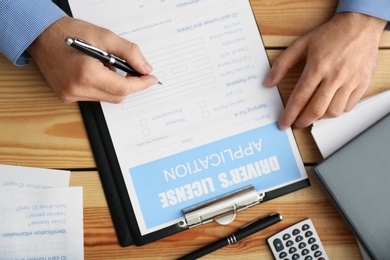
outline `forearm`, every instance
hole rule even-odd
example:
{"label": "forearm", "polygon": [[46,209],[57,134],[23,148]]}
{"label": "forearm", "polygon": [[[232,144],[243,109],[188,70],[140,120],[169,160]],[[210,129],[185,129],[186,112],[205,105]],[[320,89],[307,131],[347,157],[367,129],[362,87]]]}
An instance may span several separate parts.
{"label": "forearm", "polygon": [[0,1],[0,52],[16,65],[20,66],[28,64],[28,54],[25,52],[29,45],[49,26],[60,18],[67,15],[49,0],[27,0],[25,1]]}

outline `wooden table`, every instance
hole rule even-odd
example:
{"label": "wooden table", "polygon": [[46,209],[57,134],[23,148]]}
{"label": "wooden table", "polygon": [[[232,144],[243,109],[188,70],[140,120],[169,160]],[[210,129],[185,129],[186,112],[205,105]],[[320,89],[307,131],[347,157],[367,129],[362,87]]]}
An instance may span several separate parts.
{"label": "wooden table", "polygon": [[[361,259],[356,240],[310,172],[310,167],[322,159],[320,154],[308,129],[294,131],[312,186],[270,201],[240,213],[232,224],[225,227],[212,223],[189,230],[141,247],[134,246],[123,248],[118,245],[86,133],[77,104],[63,104],[53,94],[33,63],[26,67],[19,68],[12,65],[4,56],[0,55],[0,164],[7,164],[72,170],[70,186],[83,186],[84,196],[84,246],[86,259],[173,259],[234,232],[236,228],[262,215],[278,210],[283,216],[283,221],[234,245],[226,247],[206,256],[205,259],[273,259],[266,243],[267,237],[292,224],[305,218],[312,218],[330,259]],[[337,1],[321,0],[310,1],[266,0],[252,0],[251,3],[271,61],[294,39],[327,20],[333,15]],[[378,64],[366,96],[389,89],[390,47],[390,32],[385,32],[381,41]],[[286,101],[302,70],[302,66],[296,66],[279,85],[284,101]]]}

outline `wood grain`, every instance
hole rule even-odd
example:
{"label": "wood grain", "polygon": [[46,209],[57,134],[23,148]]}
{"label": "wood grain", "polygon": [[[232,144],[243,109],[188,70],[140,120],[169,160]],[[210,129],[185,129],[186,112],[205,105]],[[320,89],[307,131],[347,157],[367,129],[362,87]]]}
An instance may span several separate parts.
{"label": "wood grain", "polygon": [[[282,48],[289,45],[293,40],[306,33],[329,20],[334,15],[338,1],[336,0],[313,0],[309,1],[305,0],[278,0],[268,1],[250,0],[257,23],[263,38],[266,48]],[[390,31],[384,31],[380,44],[380,48],[390,48]]]}
{"label": "wood grain", "polygon": [[[140,247],[133,246],[124,248],[120,247],[117,240],[81,116],[77,104],[63,104],[54,95],[33,63],[25,67],[15,67],[0,53],[0,164],[22,165],[49,168],[72,169],[70,186],[83,186],[84,220],[84,239],[85,259],[174,259],[231,233],[244,224],[262,215],[275,211],[280,212],[284,217],[283,221],[236,244],[226,247],[207,256],[203,259],[273,259],[266,243],[266,237],[304,218],[312,218],[330,259],[361,259],[355,239],[331,203],[310,172],[310,166],[320,161],[322,158],[308,128],[294,131],[312,186],[267,202],[239,213],[235,221],[230,226],[222,226],[212,223],[176,234],[153,243]],[[330,19],[333,15],[337,4],[337,0],[268,0],[251,0],[252,7],[268,53],[271,63],[278,54],[296,38]],[[383,33],[380,45],[379,58],[370,86],[365,95],[368,96],[389,89],[390,47],[390,32]],[[304,67],[302,63],[290,70],[279,86],[284,103],[286,103]]]}
{"label": "wood grain", "polygon": [[0,55],[0,152],[0,163],[63,169],[76,168],[94,168],[95,165],[77,104],[64,104],[54,95],[33,63],[25,67],[14,67],[4,56]]}

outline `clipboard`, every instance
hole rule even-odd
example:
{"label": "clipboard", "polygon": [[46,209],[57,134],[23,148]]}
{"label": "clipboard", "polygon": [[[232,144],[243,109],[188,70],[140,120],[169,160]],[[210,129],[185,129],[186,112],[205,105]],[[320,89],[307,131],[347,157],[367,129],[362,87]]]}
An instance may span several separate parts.
{"label": "clipboard", "polygon": [[[133,245],[139,246],[150,243],[159,239],[185,230],[194,227],[214,221],[219,223],[225,225],[233,221],[236,213],[250,207],[300,189],[310,186],[309,178],[307,178],[264,193],[259,193],[251,186],[247,186],[188,208],[183,208],[183,215],[185,220],[142,236],[137,220],[123,177],[122,173],[106,121],[103,112],[100,102],[79,102],[80,109],[90,142],[103,188],[119,243],[122,247]],[[68,2],[61,0],[55,0],[54,2],[71,16],[72,14]]]}
{"label": "clipboard", "polygon": [[[78,102],[94,155],[103,188],[119,243],[124,247],[134,245],[140,246],[179,232],[189,228],[201,225],[217,219],[226,214],[231,218],[239,211],[258,204],[301,189],[310,186],[309,179],[304,180],[270,191],[265,194],[254,195],[252,187],[248,187],[233,194],[229,194],[212,202],[205,202],[205,205],[198,205],[191,209],[183,209],[183,214],[188,214],[188,225],[185,223],[179,223],[144,236],[142,236],[137,224],[137,222],[122,176],[121,172],[103,115],[100,104],[96,102]],[[213,205],[218,205],[223,199],[232,203],[222,209],[216,207],[214,211],[212,209]],[[244,205],[237,207],[234,198],[240,199],[240,194],[243,194]],[[245,200],[246,195],[251,199]]]}

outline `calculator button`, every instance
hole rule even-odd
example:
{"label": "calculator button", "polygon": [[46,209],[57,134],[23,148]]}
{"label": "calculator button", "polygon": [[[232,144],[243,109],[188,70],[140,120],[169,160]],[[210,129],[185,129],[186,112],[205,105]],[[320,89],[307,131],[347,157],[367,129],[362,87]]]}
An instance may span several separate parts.
{"label": "calculator button", "polygon": [[301,254],[304,256],[310,253],[311,252],[307,249],[303,249],[305,250],[302,250]]}
{"label": "calculator button", "polygon": [[314,251],[318,249],[320,247],[316,244],[314,244],[311,246],[311,250]]}
{"label": "calculator button", "polygon": [[280,258],[284,258],[288,256],[289,255],[285,252],[281,252],[279,255]]}
{"label": "calculator button", "polygon": [[[306,255],[305,260],[313,260],[313,257],[309,256],[307,256]],[[320,260],[320,259],[319,258],[319,260]]]}
{"label": "calculator button", "polygon": [[305,237],[309,237],[313,235],[313,232],[309,231],[308,230],[305,234]]}
{"label": "calculator button", "polygon": [[309,229],[311,227],[307,224],[304,224],[302,227],[303,232],[304,231]]}
{"label": "calculator button", "polygon": [[274,240],[273,244],[275,248],[277,251],[278,252],[282,251],[284,248],[283,244],[281,240],[277,238],[277,239]]}
{"label": "calculator button", "polygon": [[292,257],[293,260],[299,259],[300,258],[299,254],[294,254]]}
{"label": "calculator button", "polygon": [[297,250],[295,247],[291,247],[289,250],[289,253],[292,254],[298,251]]}
{"label": "calculator button", "polygon": [[308,243],[310,244],[312,244],[317,241],[316,240],[314,237],[310,237],[312,238],[309,238]]}
{"label": "calculator button", "polygon": [[294,236],[298,235],[300,232],[300,230],[298,229],[294,229],[292,233]]}
{"label": "calculator button", "polygon": [[295,243],[291,240],[290,240],[286,242],[286,246],[289,247],[293,245]]}
{"label": "calculator button", "polygon": [[315,257],[318,257],[322,255],[322,252],[320,251],[316,251],[314,254]]}
{"label": "calculator button", "polygon": [[299,236],[296,237],[295,242],[299,242],[303,240],[304,238],[303,237],[299,235]]}
{"label": "calculator button", "polygon": [[302,242],[300,244],[299,242],[298,248],[301,249],[306,247],[306,243]]}
{"label": "calculator button", "polygon": [[283,236],[283,240],[288,240],[291,236],[288,234],[284,234]]}

